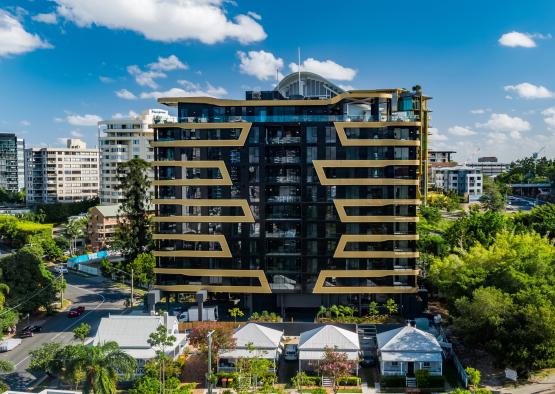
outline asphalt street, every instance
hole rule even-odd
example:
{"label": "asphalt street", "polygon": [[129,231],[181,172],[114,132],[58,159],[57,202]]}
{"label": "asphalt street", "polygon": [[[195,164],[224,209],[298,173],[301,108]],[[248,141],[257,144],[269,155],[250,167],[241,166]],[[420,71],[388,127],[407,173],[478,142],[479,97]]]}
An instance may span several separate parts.
{"label": "asphalt street", "polygon": [[[48,342],[71,343],[78,343],[74,340],[72,330],[81,323],[85,322],[91,325],[91,331],[90,336],[94,336],[101,318],[109,315],[122,313],[124,306],[124,300],[129,297],[129,293],[112,285],[112,283],[101,278],[91,277],[85,277],[71,273],[64,275],[68,285],[65,294],[65,298],[71,300],[74,306],[82,305],[86,308],[85,313],[77,318],[69,318],[66,313],[60,313],[54,316],[45,318],[41,320],[35,320],[31,317],[30,323],[42,325],[42,331],[31,337],[22,339],[22,344],[7,353],[0,353],[0,359],[10,360],[15,366],[15,371],[2,377],[10,386],[12,390],[23,390],[33,385],[42,375],[26,371],[30,361],[29,351],[35,349]],[[17,327],[22,328],[27,322],[25,318]]]}

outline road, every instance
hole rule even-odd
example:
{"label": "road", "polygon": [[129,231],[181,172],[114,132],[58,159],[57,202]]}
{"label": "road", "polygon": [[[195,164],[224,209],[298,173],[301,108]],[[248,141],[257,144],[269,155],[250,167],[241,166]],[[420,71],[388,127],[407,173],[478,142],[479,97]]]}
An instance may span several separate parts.
{"label": "road", "polygon": [[[8,352],[0,354],[0,359],[6,359],[12,361],[16,367],[14,372],[3,376],[4,380],[9,384],[12,390],[25,390],[42,376],[33,374],[26,370],[30,362],[29,351],[35,349],[48,342],[70,343],[75,342],[72,331],[76,326],[83,322],[90,324],[92,329],[90,335],[94,336],[101,318],[110,314],[120,314],[123,310],[124,301],[130,294],[119,288],[115,287],[108,281],[101,278],[91,277],[85,277],[71,273],[64,276],[68,284],[65,294],[65,298],[71,300],[74,305],[83,305],[86,309],[85,314],[77,318],[68,318],[66,313],[61,313],[38,322],[31,319],[31,323],[42,325],[42,331],[29,338],[24,338],[19,346]],[[26,325],[25,319],[21,325]]]}

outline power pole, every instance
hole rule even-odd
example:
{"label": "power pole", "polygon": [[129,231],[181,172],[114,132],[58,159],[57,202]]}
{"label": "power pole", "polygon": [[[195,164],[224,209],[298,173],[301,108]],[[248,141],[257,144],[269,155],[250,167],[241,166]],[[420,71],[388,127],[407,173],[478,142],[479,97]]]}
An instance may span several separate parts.
{"label": "power pole", "polygon": [[207,382],[208,394],[212,394],[211,379],[211,371],[212,367],[211,358],[212,336],[213,332],[214,334],[214,329],[207,334],[208,344],[208,365]]}
{"label": "power pole", "polygon": [[63,287],[64,281],[63,266],[60,270],[61,274],[60,276],[61,280],[60,293],[60,310],[64,309],[63,308],[64,293],[63,295],[64,290]]}
{"label": "power pole", "polygon": [[134,296],[134,271],[132,267],[131,272],[131,292],[130,307],[133,308]]}

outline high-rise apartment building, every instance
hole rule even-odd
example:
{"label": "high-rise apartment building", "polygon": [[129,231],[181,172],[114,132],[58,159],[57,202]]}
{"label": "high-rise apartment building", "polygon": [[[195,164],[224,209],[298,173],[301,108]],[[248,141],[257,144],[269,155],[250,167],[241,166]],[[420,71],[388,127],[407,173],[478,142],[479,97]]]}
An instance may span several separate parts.
{"label": "high-rise apartment building", "polygon": [[421,203],[420,174],[425,174],[426,143],[428,122],[427,98],[420,93],[397,89],[346,91],[315,74],[304,72],[285,77],[273,91],[246,92],[246,100],[231,100],[202,97],[163,98],[158,101],[178,109],[178,123],[154,125],[156,215],[153,220],[156,225],[157,288],[171,295],[206,290],[214,297],[231,293],[243,299],[244,307],[251,310],[274,309],[284,313],[290,308],[310,308],[339,303],[365,308],[372,298],[382,302],[392,297],[402,304],[405,312],[418,308],[417,257],[416,208]]}
{"label": "high-rise apartment building", "polygon": [[98,149],[87,149],[85,143],[78,139],[67,139],[67,148],[30,148],[25,150],[26,199],[28,203],[74,202],[98,197],[99,187],[99,154]]}
{"label": "high-rise apartment building", "polygon": [[12,192],[18,192],[25,187],[24,183],[25,179],[24,172],[24,155],[25,143],[23,139],[17,138],[16,134],[10,133],[0,133],[0,188]]}
{"label": "high-rise apartment building", "polygon": [[118,118],[99,122],[99,143],[101,159],[101,177],[100,200],[102,205],[122,203],[123,193],[118,189],[119,185],[117,168],[119,164],[135,158],[139,158],[151,162],[154,158],[153,148],[149,145],[153,138],[153,131],[149,125],[156,123],[175,122],[177,118],[169,115],[168,110],[156,109],[150,109],[143,112],[140,116],[132,118]]}

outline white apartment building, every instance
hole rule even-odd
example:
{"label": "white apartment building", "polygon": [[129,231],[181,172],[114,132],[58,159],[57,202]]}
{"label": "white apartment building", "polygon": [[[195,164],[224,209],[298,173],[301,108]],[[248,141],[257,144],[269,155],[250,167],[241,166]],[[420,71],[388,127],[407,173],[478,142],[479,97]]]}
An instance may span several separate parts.
{"label": "white apartment building", "polygon": [[458,166],[456,167],[450,167],[436,168],[435,173],[435,185],[438,189],[442,189],[446,192],[451,191],[455,191],[459,195],[466,195],[470,197],[475,196],[480,196],[483,191],[483,178],[480,169],[463,166]]}
{"label": "white apartment building", "polygon": [[[154,160],[154,153],[149,142],[155,137],[150,125],[156,123],[177,122],[176,117],[170,115],[167,110],[157,109],[150,109],[143,112],[140,116],[133,118],[118,118],[99,122],[99,143],[101,159],[101,174],[100,201],[102,205],[122,203],[123,193],[118,189],[119,185],[117,169],[119,164],[135,158],[140,158],[149,162]],[[151,188],[152,196],[155,190]],[[153,178],[153,172],[150,177]]]}
{"label": "white apartment building", "polygon": [[25,150],[25,173],[26,199],[28,203],[74,202],[98,197],[99,187],[99,154],[98,149],[87,149],[85,142],[78,139],[67,139],[67,148],[30,148]]}

